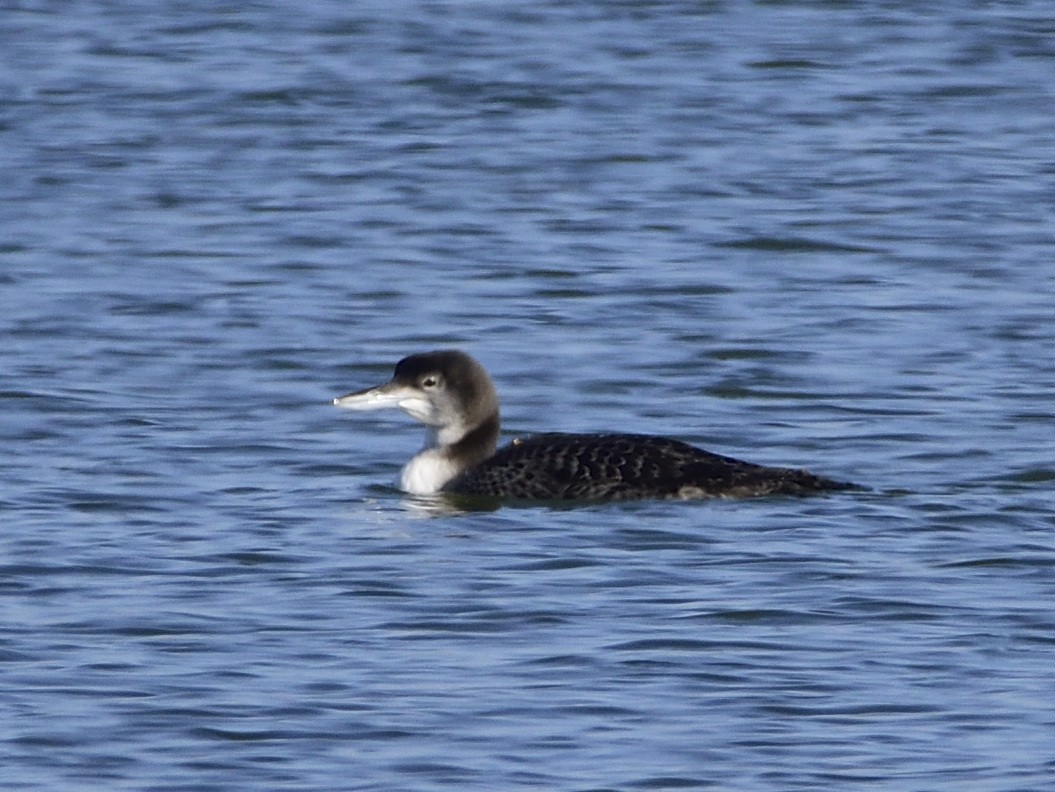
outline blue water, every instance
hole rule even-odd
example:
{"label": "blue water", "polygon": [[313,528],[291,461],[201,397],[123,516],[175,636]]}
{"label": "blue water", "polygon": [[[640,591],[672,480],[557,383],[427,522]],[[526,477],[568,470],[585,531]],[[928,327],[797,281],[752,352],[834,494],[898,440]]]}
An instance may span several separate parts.
{"label": "blue water", "polygon": [[[1055,21],[1048,3],[596,2],[575,3],[9,3],[0,13],[0,783],[5,790],[913,790],[1005,792],[1055,789],[1055,131]],[[383,381],[402,355],[441,346],[464,347],[490,368],[502,396],[506,432],[616,430],[661,433],[760,463],[804,467],[872,489],[813,499],[506,508],[486,513],[436,515],[391,486],[422,434],[405,416],[337,412],[332,396]]]}

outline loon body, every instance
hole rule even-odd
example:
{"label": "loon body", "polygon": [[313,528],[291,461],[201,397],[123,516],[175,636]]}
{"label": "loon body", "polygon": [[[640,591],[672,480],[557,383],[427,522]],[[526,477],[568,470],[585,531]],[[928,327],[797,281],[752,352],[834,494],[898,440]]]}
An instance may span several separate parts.
{"label": "loon body", "polygon": [[334,405],[358,411],[398,407],[429,428],[428,444],[402,469],[401,488],[409,493],[423,495],[438,493],[530,500],[599,500],[729,498],[784,494],[804,495],[855,486],[819,476],[803,470],[763,466],[715,454],[673,439],[639,434],[580,434],[546,433],[515,441],[496,451],[500,428],[499,401],[490,377],[480,364],[464,352],[449,350],[410,355],[399,362],[389,383],[334,399]]}

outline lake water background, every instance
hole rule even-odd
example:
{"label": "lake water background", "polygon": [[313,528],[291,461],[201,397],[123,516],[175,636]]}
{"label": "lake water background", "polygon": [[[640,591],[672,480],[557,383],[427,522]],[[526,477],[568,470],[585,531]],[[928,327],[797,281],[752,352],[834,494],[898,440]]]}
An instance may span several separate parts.
{"label": "lake water background", "polygon": [[[4,790],[860,790],[1037,791],[1055,787],[1055,21],[1048,3],[606,2],[574,3],[9,3],[0,14],[0,758]],[[542,430],[655,432],[762,463],[799,466],[869,485],[871,491],[811,499],[512,508],[437,517],[391,487],[422,434],[405,416],[351,415],[331,408],[332,396],[382,381],[403,354],[450,345],[470,350],[496,377],[508,435]]]}

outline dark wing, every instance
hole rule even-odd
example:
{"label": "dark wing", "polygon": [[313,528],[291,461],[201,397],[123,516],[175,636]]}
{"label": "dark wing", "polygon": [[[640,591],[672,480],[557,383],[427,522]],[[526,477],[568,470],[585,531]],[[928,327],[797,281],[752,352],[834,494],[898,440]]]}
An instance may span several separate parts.
{"label": "dark wing", "polygon": [[541,434],[511,443],[483,462],[449,482],[445,490],[456,493],[522,499],[622,500],[640,498],[679,498],[742,497],[781,493],[800,494],[841,487],[840,483],[797,470],[765,467],[714,454],[675,440],[653,436],[626,434],[589,435],[569,434]]}

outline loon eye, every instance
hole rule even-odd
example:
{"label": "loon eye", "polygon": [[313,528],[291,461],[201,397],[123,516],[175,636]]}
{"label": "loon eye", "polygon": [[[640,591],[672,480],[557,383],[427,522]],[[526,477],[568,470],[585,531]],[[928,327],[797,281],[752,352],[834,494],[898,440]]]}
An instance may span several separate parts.
{"label": "loon eye", "polygon": [[438,378],[433,375],[428,375],[423,377],[421,381],[421,385],[423,388],[430,389],[436,387],[438,383]]}

